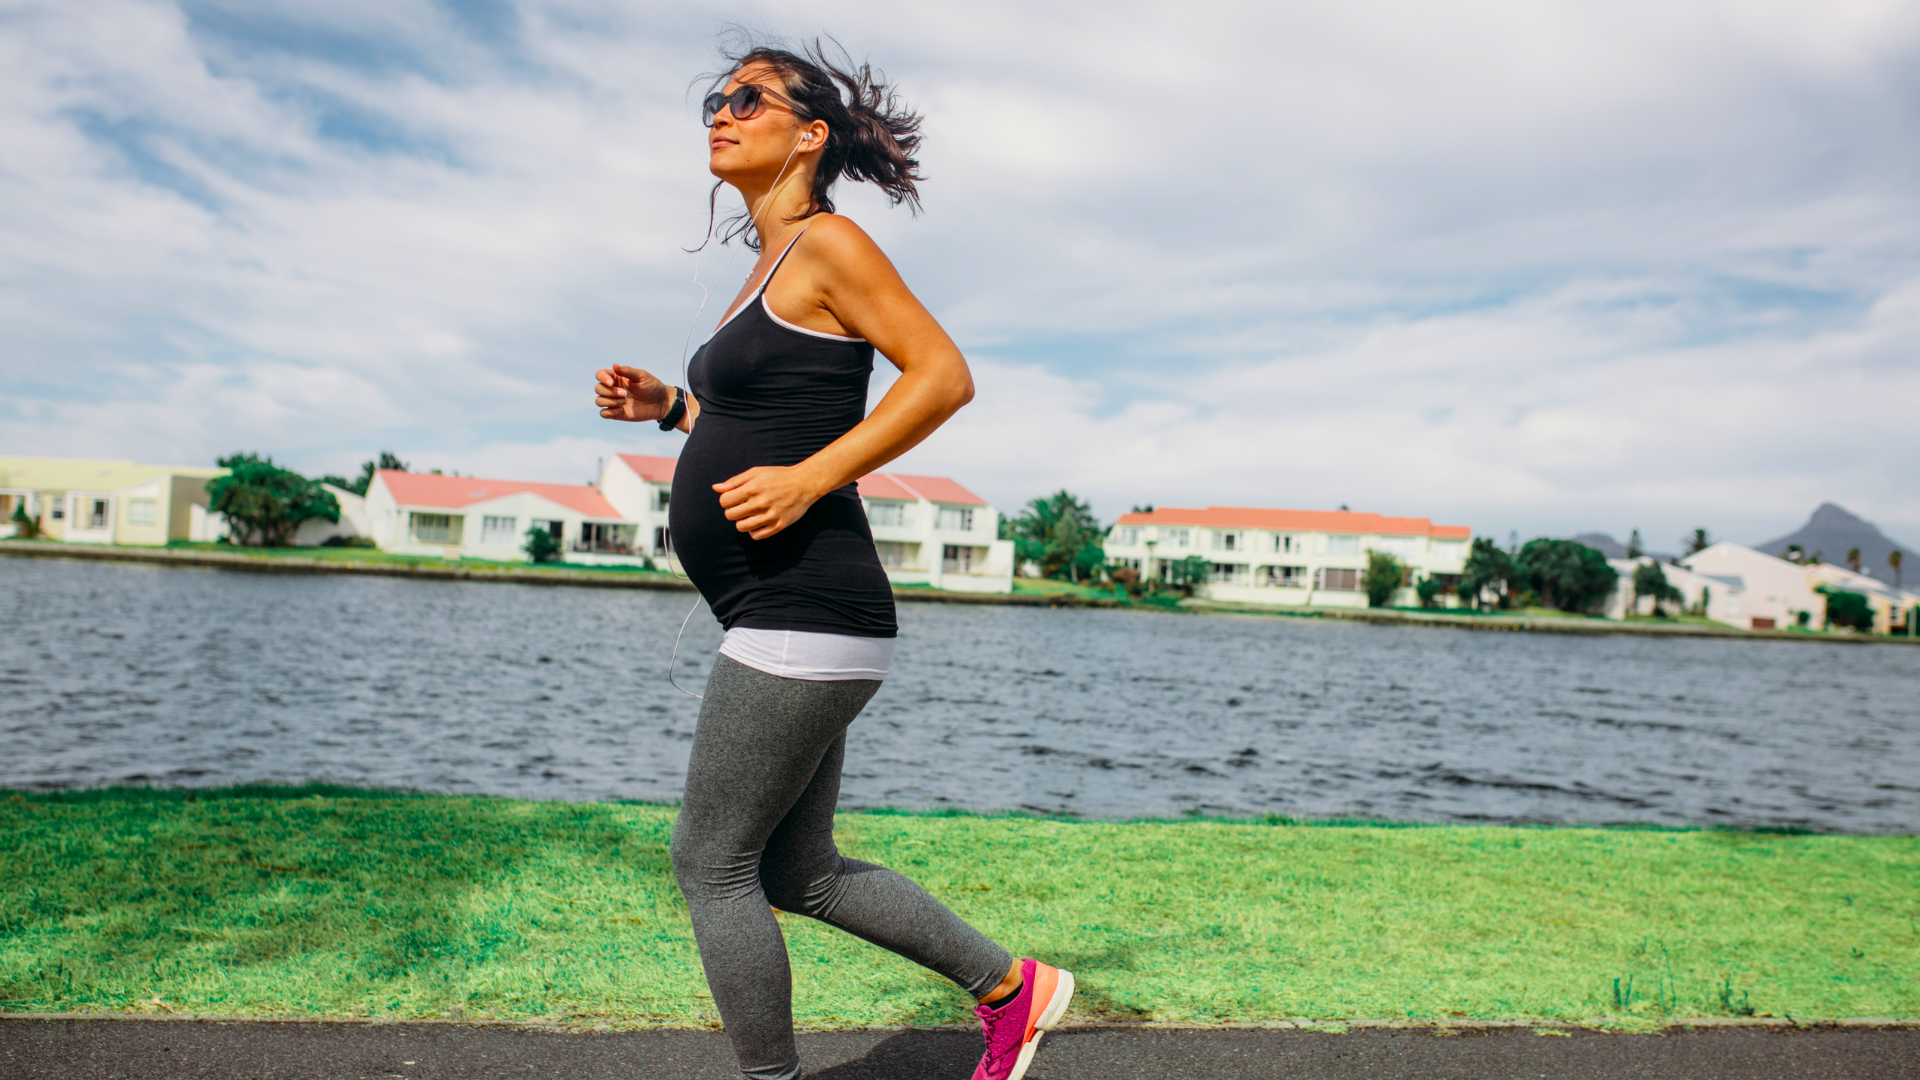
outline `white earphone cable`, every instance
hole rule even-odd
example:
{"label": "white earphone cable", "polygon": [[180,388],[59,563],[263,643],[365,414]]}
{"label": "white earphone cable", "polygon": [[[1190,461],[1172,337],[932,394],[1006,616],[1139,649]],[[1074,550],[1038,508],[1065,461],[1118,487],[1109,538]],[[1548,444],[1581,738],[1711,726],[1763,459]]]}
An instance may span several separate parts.
{"label": "white earphone cable", "polygon": [[[690,381],[688,374],[689,354],[691,335],[710,301],[713,290],[699,279],[699,258],[702,248],[694,250],[693,282],[703,291],[701,301],[683,339],[683,348],[679,366],[682,375],[681,386]],[[682,692],[703,701],[704,696],[680,686],[674,676],[678,649],[692,614],[698,609],[704,598],[698,596],[679,627],[670,658],[668,675],[670,684]],[[770,203],[802,142],[812,142],[811,133],[804,133],[789,153],[767,194],[760,200],[762,208]],[[674,560],[670,548],[667,556],[669,572],[681,580],[690,581],[690,577],[674,568]],[[740,250],[736,247],[715,279],[715,285],[723,278]],[[760,228],[757,211],[749,205],[749,214],[756,231]],[[707,239],[712,237],[711,223]]]}

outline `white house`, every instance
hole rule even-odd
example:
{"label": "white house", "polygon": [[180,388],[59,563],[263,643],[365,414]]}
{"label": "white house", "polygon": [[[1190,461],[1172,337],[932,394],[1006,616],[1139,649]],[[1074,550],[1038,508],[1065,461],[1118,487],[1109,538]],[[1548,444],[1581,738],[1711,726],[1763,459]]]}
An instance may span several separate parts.
{"label": "white house", "polygon": [[1440,580],[1450,597],[1463,571],[1471,528],[1433,524],[1427,518],[1399,518],[1359,512],[1210,507],[1203,509],[1164,508],[1122,515],[1106,537],[1104,548],[1108,562],[1132,568],[1146,578],[1167,579],[1171,565],[1198,554],[1209,563],[1209,582],[1196,591],[1208,599],[1256,604],[1367,607],[1360,581],[1371,549],[1392,555],[1411,570],[1406,586],[1392,599],[1395,604],[1416,603],[1410,584],[1427,575]]}
{"label": "white house", "polygon": [[[1620,576],[1615,590],[1608,598],[1604,614],[1606,618],[1621,619],[1626,616],[1629,602],[1633,597],[1633,576],[1640,565],[1650,563],[1659,565],[1668,583],[1683,595],[1678,605],[1691,608],[1706,598],[1705,617],[1731,626],[1750,628],[1751,614],[1745,610],[1747,587],[1744,577],[1736,574],[1710,574],[1671,564],[1661,564],[1650,556],[1636,559],[1607,560]],[[1639,597],[1634,606],[1636,615],[1652,615],[1656,606],[1652,597]]]}
{"label": "white house", "polygon": [[1804,624],[1813,629],[1825,628],[1825,602],[1810,583],[1806,567],[1725,540],[1683,559],[1683,565],[1694,573],[1720,579],[1737,579],[1742,586],[1741,610],[1720,621],[1753,629],[1772,629]]}
{"label": "white house", "polygon": [[882,565],[895,584],[924,584],[947,591],[1011,593],[1014,568],[1014,542],[998,539],[999,513],[984,501],[951,479],[878,471],[860,479],[858,487]]}
{"label": "white house", "polygon": [[560,544],[565,562],[593,565],[642,565],[646,556],[636,545],[639,523],[624,516],[594,486],[535,483],[380,470],[369,485],[364,516],[379,547],[396,553],[518,561],[526,558],[523,547],[526,532],[537,527],[550,533]]}
{"label": "white house", "polygon": [[331,539],[342,538],[372,537],[372,525],[368,515],[366,498],[334,485],[322,483],[321,487],[334,496],[340,511],[339,522],[329,522],[322,518],[309,519],[299,525],[290,541],[292,546],[321,546]]}
{"label": "white house", "polygon": [[1920,595],[1885,584],[1870,576],[1853,571],[1843,566],[1821,563],[1803,568],[1810,585],[1817,590],[1821,588],[1856,593],[1865,597],[1873,614],[1872,632],[1883,634],[1893,633],[1897,628],[1901,633],[1912,634],[1914,628],[1907,624],[1916,606],[1920,604]]}
{"label": "white house", "polygon": [[671,541],[668,529],[668,514],[673,476],[677,462],[675,458],[640,455],[615,455],[603,464],[597,486],[600,493],[625,519],[636,526],[636,550],[661,562],[671,563]]}

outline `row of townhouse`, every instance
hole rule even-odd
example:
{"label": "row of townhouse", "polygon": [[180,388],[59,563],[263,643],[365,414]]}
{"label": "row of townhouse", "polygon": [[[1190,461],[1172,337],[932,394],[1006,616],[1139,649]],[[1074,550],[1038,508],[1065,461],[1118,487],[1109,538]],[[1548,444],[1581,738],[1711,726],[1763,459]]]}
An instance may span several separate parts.
{"label": "row of townhouse", "polygon": [[1369,550],[1391,554],[1409,569],[1402,588],[1390,602],[1395,605],[1416,603],[1411,586],[1422,577],[1434,577],[1451,592],[1463,573],[1471,530],[1465,526],[1436,525],[1426,518],[1388,517],[1373,513],[1220,507],[1188,509],[1168,507],[1122,515],[1106,537],[1104,548],[1109,565],[1130,568],[1146,578],[1166,580],[1173,566],[1197,555],[1206,561],[1210,572],[1201,593],[1212,600],[1291,606],[1367,607],[1361,584]]}
{"label": "row of townhouse", "polygon": [[[376,473],[361,508],[349,493],[334,491],[342,503],[343,521],[336,531],[369,536],[380,548],[406,554],[510,560],[521,558],[526,533],[533,528],[548,531],[558,543],[565,562],[589,565],[664,565],[678,571],[667,526],[675,458],[618,454],[604,463],[595,485],[570,485],[482,479],[384,470]],[[862,477],[857,486],[872,528],[880,560],[894,583],[960,591],[1008,593],[1012,589],[1013,543],[998,539],[999,513],[952,479],[883,472]]]}
{"label": "row of townhouse", "polygon": [[148,465],[130,461],[0,456],[0,537],[12,536],[16,528],[14,517],[17,511],[32,519],[46,537],[72,543],[115,545],[162,545],[174,541],[217,539],[224,531],[224,520],[208,511],[207,481],[224,474],[226,469]]}

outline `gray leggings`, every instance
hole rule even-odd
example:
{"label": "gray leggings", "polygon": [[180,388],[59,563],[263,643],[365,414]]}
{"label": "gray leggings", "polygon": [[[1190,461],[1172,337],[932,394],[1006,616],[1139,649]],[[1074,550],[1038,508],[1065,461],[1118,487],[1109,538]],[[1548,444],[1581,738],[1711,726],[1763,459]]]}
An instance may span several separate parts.
{"label": "gray leggings", "polygon": [[845,730],[881,685],[879,681],[803,681],[772,676],[720,655],[715,662],[699,715],[682,807],[670,843],[674,871],[686,899],[708,983],[744,1074],[754,1080],[794,1080],[801,1075],[792,1028],[790,970],[783,936],[768,905],[821,921],[901,955],[954,981],[976,998],[988,993],[1007,973],[1012,957],[910,880],[892,870],[840,856],[831,836],[845,748]]}

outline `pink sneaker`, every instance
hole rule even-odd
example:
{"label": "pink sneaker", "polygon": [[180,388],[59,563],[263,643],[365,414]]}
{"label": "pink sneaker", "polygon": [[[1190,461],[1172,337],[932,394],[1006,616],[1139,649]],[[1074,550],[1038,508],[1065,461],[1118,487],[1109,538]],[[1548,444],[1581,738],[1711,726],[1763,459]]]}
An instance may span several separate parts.
{"label": "pink sneaker", "polygon": [[1021,963],[1022,989],[1010,1000],[995,1008],[979,1004],[974,1012],[982,1020],[987,1049],[972,1080],[1020,1080],[1027,1072],[1042,1034],[1056,1027],[1064,1016],[1075,989],[1073,973],[1025,958]]}

